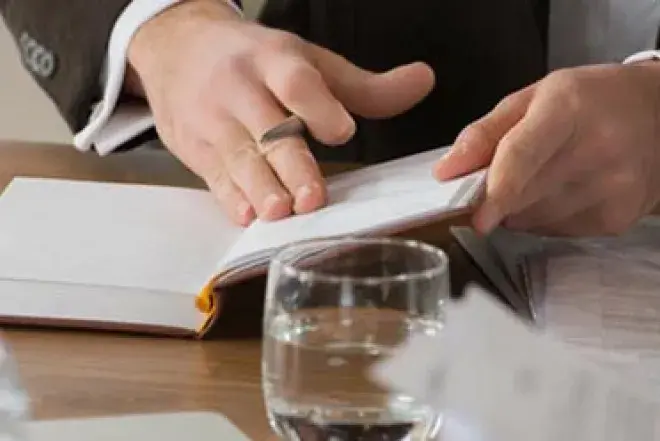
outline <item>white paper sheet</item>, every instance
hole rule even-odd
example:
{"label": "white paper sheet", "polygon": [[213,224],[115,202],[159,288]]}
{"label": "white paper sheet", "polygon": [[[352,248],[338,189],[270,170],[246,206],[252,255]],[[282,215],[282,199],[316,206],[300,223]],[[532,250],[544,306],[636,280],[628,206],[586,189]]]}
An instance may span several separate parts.
{"label": "white paper sheet", "polygon": [[33,178],[17,178],[9,185],[0,198],[0,278],[6,279],[136,288],[195,294],[214,275],[217,264],[240,232],[224,215],[210,193],[191,189]]}
{"label": "white paper sheet", "polygon": [[274,222],[256,221],[248,228],[222,262],[221,267],[252,253],[265,249],[275,249],[292,241],[365,232],[408,222],[466,207],[481,188],[486,174],[485,169],[451,181],[439,183],[431,174],[432,163],[446,153],[446,148],[417,154],[392,163],[387,163],[354,172],[328,181],[329,205],[313,213],[298,215]]}

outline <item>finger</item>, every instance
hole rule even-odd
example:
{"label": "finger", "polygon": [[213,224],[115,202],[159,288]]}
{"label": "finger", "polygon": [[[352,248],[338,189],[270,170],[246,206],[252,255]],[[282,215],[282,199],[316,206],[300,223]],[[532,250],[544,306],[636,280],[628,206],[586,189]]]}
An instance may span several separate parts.
{"label": "finger", "polygon": [[258,217],[265,220],[276,220],[287,216],[291,213],[292,199],[289,193],[282,185],[268,163],[260,153],[256,144],[245,127],[236,120],[218,119],[212,133],[207,134],[211,143],[220,153],[225,168],[235,184],[240,188],[254,208]]}
{"label": "finger", "polygon": [[185,165],[205,182],[211,192],[219,201],[224,210],[235,223],[244,226],[248,225],[256,218],[254,209],[243,193],[234,183],[222,164],[222,159],[217,149],[205,142],[198,140],[174,147],[173,145],[171,149],[181,161]]}
{"label": "finger", "polygon": [[575,123],[558,104],[558,100],[542,99],[532,102],[525,116],[499,142],[489,168],[485,197],[483,203],[476,211],[473,221],[475,229],[483,233],[489,232],[514,210],[518,199],[525,191],[534,192],[539,191],[538,187],[530,187],[542,167],[562,148],[568,143],[575,133]]}
{"label": "finger", "polygon": [[[564,144],[554,156],[543,166],[534,179],[534,185],[527,187],[517,199],[516,204],[511,213],[520,213],[527,210],[536,212],[536,207],[542,207],[548,204],[550,200],[560,194],[564,197],[571,198],[586,191],[585,186],[591,189],[594,185],[593,191],[602,191],[602,186],[604,182],[601,177],[607,174],[602,171],[611,169],[611,164],[606,156],[593,155],[593,149],[580,146],[582,141],[576,137],[572,137],[569,143]],[[585,183],[588,178],[591,183]],[[605,179],[612,179],[611,175]],[[593,175],[598,172],[597,176]]]}
{"label": "finger", "polygon": [[211,192],[219,199],[225,210],[236,223],[245,226],[249,225],[255,218],[256,214],[254,209],[238,186],[232,180],[229,174],[221,164],[215,168],[213,173],[209,172],[208,177],[205,181]]}
{"label": "finger", "polygon": [[533,95],[533,85],[521,91],[504,98],[493,110],[483,117],[469,125],[461,131],[449,152],[435,164],[433,172],[437,180],[448,180],[477,170],[486,167],[491,161],[497,146],[500,141],[512,127],[522,119],[526,112]]}
{"label": "finger", "polygon": [[304,140],[300,139],[278,140],[276,145],[268,146],[267,159],[285,186],[290,191],[294,198],[293,211],[298,214],[311,212],[325,205],[327,198],[326,186],[314,157],[308,150]]}
{"label": "finger", "polygon": [[541,199],[518,212],[506,220],[505,224],[507,228],[530,231],[552,225],[558,224],[574,215],[606,200],[610,195],[603,191],[603,181],[595,179],[568,183],[564,185],[557,191]]}
{"label": "finger", "polygon": [[348,142],[354,135],[356,128],[355,121],[341,103],[332,95],[319,71],[307,61],[301,58],[289,57],[284,59],[280,58],[277,63],[272,64],[275,68],[266,70],[263,74],[263,81],[275,97],[283,106],[304,120],[311,134],[321,142],[327,145],[338,145]]}
{"label": "finger", "polygon": [[413,107],[428,95],[435,85],[435,76],[433,71],[427,64],[418,62],[398,67],[386,72],[376,74],[358,67],[339,55],[318,46],[311,45],[307,46],[311,60],[321,73],[330,90],[345,107],[351,112],[367,118],[388,118],[405,112]]}
{"label": "finger", "polygon": [[[261,147],[266,153],[262,158],[275,174],[288,193],[293,196],[293,210],[297,213],[303,213],[315,210],[325,204],[326,196],[324,181],[319,167],[302,137],[289,137]],[[235,102],[231,108],[236,118],[242,122],[253,139],[260,139],[264,132],[285,120],[286,115],[277,102],[267,89],[246,78],[244,83],[238,85],[242,99]]]}

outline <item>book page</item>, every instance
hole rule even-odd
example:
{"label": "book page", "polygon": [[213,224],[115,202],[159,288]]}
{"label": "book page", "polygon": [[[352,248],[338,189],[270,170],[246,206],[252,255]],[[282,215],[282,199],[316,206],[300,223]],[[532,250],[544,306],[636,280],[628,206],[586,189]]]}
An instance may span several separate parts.
{"label": "book page", "polygon": [[447,149],[439,149],[332,177],[328,183],[329,205],[312,213],[294,216],[274,222],[255,221],[242,235],[220,265],[222,269],[250,254],[269,249],[275,249],[294,241],[313,238],[362,233],[408,224],[413,221],[466,207],[481,188],[485,174],[484,170],[447,182],[438,182],[432,175],[432,164],[445,153]]}
{"label": "book page", "polygon": [[184,188],[33,178],[15,178],[0,197],[0,279],[23,280],[118,287],[195,294],[214,276],[217,264],[243,230],[232,224],[209,192]]}

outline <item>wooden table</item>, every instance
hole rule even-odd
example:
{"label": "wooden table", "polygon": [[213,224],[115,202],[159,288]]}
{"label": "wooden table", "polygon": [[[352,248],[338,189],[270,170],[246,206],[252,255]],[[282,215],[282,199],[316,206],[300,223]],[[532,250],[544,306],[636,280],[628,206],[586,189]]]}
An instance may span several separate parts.
{"label": "wooden table", "polygon": [[[255,441],[272,439],[265,415],[260,386],[260,339],[254,338],[196,341],[135,336],[120,334],[29,329],[7,329],[5,334],[18,360],[22,379],[33,401],[34,418],[40,419],[188,410],[215,410],[225,415]],[[141,150],[100,158],[93,154],[82,154],[67,146],[0,143],[0,189],[16,175],[41,176],[190,186],[199,187],[203,184],[163,150]],[[452,266],[459,269],[452,273],[452,281],[461,284],[470,279],[489,285],[466,260],[455,260],[452,256]],[[419,237],[426,240],[441,239],[436,232],[419,231]]]}
{"label": "wooden table", "polygon": [[[165,339],[93,332],[26,329],[12,329],[5,332],[19,362],[21,375],[33,402],[34,418],[41,419],[167,411],[194,410],[215,410],[224,414],[254,440],[264,440],[270,436],[262,401],[260,383],[260,339],[200,341]],[[203,183],[162,150],[145,149],[101,158],[94,153],[82,154],[68,146],[27,144],[0,142],[0,189],[15,176],[41,176],[201,187]],[[326,172],[330,174],[346,165],[326,166]]]}
{"label": "wooden table", "polygon": [[[106,333],[58,331],[33,329],[21,330],[12,329],[5,332],[19,363],[21,375],[33,402],[34,417],[38,419],[182,410],[216,410],[226,415],[255,440],[266,439],[269,433],[260,393],[260,340],[206,342],[131,336]],[[164,151],[143,150],[101,158],[94,154],[81,154],[69,146],[10,143],[0,143],[0,188],[5,186],[15,175],[40,176],[178,185],[197,187],[203,184]]]}

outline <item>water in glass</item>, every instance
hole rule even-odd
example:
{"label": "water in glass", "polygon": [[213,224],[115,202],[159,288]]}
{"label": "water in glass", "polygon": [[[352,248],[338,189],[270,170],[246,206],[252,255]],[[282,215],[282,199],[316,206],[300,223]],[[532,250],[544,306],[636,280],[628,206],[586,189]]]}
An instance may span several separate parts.
{"label": "water in glass", "polygon": [[441,250],[418,242],[390,239],[366,239],[338,238],[293,244],[281,252],[271,263],[266,301],[263,358],[263,384],[266,403],[272,427],[281,438],[294,441],[426,440],[438,429],[441,415],[410,397],[383,389],[369,378],[369,369],[412,334],[438,335],[442,328],[444,303],[450,295],[446,256]]}

